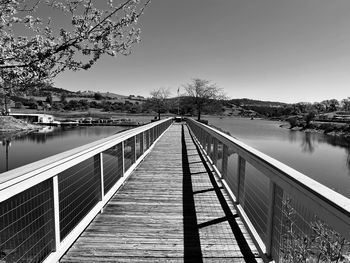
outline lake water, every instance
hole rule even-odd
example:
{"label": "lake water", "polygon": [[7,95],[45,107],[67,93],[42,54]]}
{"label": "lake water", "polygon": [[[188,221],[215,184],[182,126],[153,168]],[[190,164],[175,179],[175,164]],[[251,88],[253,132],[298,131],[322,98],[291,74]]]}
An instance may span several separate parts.
{"label": "lake water", "polygon": [[[225,117],[221,119],[214,117],[206,117],[212,125],[219,127],[231,133],[231,135],[266,154],[271,156],[344,195],[350,197],[350,142],[338,137],[328,136],[321,134],[299,132],[279,127],[284,123],[264,120],[255,120]],[[3,139],[0,148],[0,173],[44,158],[88,143],[116,133],[128,128],[124,127],[88,127],[62,128],[48,127],[49,131],[32,133],[7,140]]]}
{"label": "lake water", "polygon": [[114,134],[131,127],[111,126],[100,126],[78,127],[69,128],[69,127],[51,127],[46,127],[42,130],[37,132],[33,132],[26,135],[20,135],[9,138],[2,138],[2,142],[0,148],[0,173],[4,172],[44,158],[97,140]]}
{"label": "lake water", "polygon": [[286,128],[279,127],[285,123],[273,121],[261,120],[253,120],[242,118],[235,118],[225,117],[221,119],[213,117],[206,117],[210,124],[229,132],[234,137],[270,156],[292,167],[302,173],[316,180],[334,190],[350,198],[350,141],[343,138],[315,133],[308,133],[297,131],[292,131]]}

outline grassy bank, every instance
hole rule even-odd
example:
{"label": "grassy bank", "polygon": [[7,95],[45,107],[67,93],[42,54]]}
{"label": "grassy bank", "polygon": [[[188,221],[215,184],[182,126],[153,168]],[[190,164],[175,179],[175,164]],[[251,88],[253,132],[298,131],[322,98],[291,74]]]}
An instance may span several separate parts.
{"label": "grassy bank", "polygon": [[325,122],[312,122],[308,125],[297,125],[290,129],[295,130],[299,130],[307,132],[317,132],[335,136],[342,136],[350,138],[350,124],[348,123]]}
{"label": "grassy bank", "polygon": [[0,116],[0,133],[7,133],[23,131],[34,130],[39,128],[39,126],[31,124],[21,120],[15,119],[14,117],[8,116]]}

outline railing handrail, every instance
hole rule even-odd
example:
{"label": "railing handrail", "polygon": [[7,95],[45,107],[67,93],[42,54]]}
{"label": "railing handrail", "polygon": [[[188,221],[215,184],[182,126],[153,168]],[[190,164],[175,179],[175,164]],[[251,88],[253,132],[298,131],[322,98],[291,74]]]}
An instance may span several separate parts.
{"label": "railing handrail", "polygon": [[[120,142],[124,141],[138,134],[148,130],[156,126],[169,120],[171,118],[165,118],[165,119],[128,130],[119,133],[75,148],[43,159],[17,168],[0,174],[0,203],[13,195],[33,186],[33,183],[26,184],[25,182],[33,178],[36,184],[54,176],[58,173],[76,164],[73,160],[79,159],[80,162],[82,159],[87,159],[99,152],[101,152]],[[14,189],[17,184],[21,183],[22,187],[19,189]],[[4,194],[5,190],[7,194]]]}
{"label": "railing handrail", "polygon": [[[198,126],[214,137],[228,146],[232,147],[237,154],[241,156],[251,164],[256,167],[275,183],[285,189],[293,193],[302,194],[301,200],[306,197],[305,201],[318,204],[320,208],[327,209],[332,215],[336,216],[337,222],[342,223],[342,224],[336,227],[340,227],[342,233],[346,238],[350,239],[350,231],[343,231],[350,228],[350,199],[336,192],[324,185],[316,181],[281,162],[255,149],[232,137],[214,128],[189,118],[186,120]],[[323,215],[328,216],[322,211],[318,211]]]}

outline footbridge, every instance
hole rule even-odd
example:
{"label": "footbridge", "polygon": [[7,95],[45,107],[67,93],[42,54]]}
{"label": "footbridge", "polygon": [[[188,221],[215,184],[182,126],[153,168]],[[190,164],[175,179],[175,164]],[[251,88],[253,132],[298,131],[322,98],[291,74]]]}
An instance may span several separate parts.
{"label": "footbridge", "polygon": [[214,128],[190,119],[178,123],[169,118],[132,129],[92,143],[1,174],[0,179],[0,262],[254,262],[305,262],[313,259],[325,262],[348,262],[350,250],[350,200],[289,167]]}

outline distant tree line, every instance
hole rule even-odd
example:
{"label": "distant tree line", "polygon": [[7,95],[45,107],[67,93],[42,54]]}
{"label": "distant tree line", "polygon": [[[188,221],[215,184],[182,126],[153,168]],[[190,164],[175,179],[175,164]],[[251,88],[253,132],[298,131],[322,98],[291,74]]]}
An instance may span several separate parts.
{"label": "distant tree line", "polygon": [[325,100],[320,102],[310,103],[306,102],[302,102],[291,104],[271,102],[263,102],[246,99],[240,100],[239,99],[226,101],[226,103],[232,103],[243,108],[248,110],[252,110],[258,113],[263,116],[280,118],[281,117],[295,115],[304,115],[312,112],[314,115],[328,113],[338,111],[350,111],[350,97],[339,101],[335,99]]}

